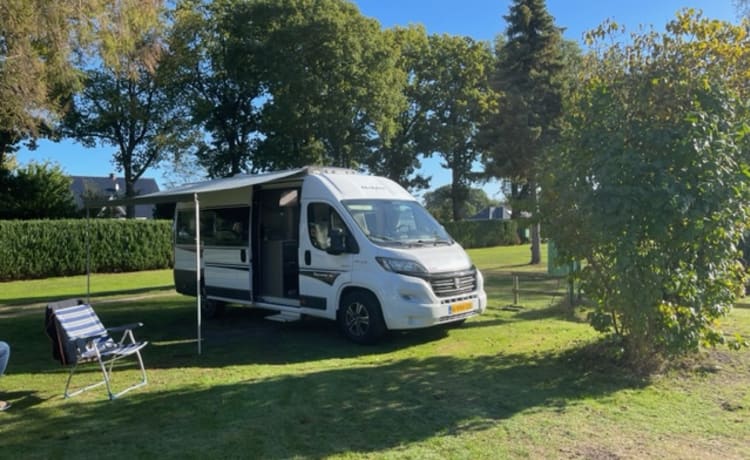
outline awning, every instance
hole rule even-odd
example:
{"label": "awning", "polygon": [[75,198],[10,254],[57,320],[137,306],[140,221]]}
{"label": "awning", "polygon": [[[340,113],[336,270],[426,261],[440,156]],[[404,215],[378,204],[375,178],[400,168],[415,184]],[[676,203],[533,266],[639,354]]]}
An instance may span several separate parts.
{"label": "awning", "polygon": [[184,185],[176,188],[128,198],[120,198],[106,201],[86,202],[90,206],[111,206],[137,204],[150,204],[171,203],[193,201],[196,194],[200,196],[209,193],[246,188],[250,189],[254,186],[296,176],[303,176],[309,168],[297,168],[297,169],[254,175],[238,175],[227,178],[208,180]]}
{"label": "awning", "polygon": [[[209,180],[185,185],[172,189],[134,197],[94,202],[86,202],[87,206],[111,206],[137,204],[152,204],[186,202],[193,201],[195,205],[195,221],[200,223],[200,203],[199,198],[204,195],[223,191],[245,189],[250,190],[253,186],[297,176],[301,177],[307,173],[308,167],[290,170],[256,175],[239,175],[229,178]],[[196,225],[195,252],[196,274],[196,286],[201,286],[201,274],[200,225]],[[202,334],[201,295],[196,295],[197,337],[198,354],[202,354]],[[90,270],[87,262],[87,281],[90,277]],[[87,292],[91,289],[87,286]],[[86,285],[90,286],[89,280]]]}

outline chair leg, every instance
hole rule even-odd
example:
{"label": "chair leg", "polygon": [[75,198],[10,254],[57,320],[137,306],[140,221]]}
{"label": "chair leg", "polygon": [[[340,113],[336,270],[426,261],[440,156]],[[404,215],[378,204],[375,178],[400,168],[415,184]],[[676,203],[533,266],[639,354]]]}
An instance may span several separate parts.
{"label": "chair leg", "polygon": [[75,396],[84,392],[102,385],[106,383],[108,387],[109,385],[107,379],[93,384],[88,385],[72,392],[69,392],[69,388],[72,380],[73,375],[77,369],[78,363],[75,363],[71,369],[69,374],[64,392],[64,398],[66,399]]}
{"label": "chair leg", "polygon": [[112,367],[114,363],[114,359],[110,363],[110,369],[108,370],[105,365],[104,361],[99,360],[100,367],[102,371],[104,378],[104,382],[106,385],[107,392],[110,400],[115,399],[115,395],[112,393],[110,385],[110,375]]}
{"label": "chair leg", "polygon": [[136,353],[138,361],[140,366],[142,377],[142,383],[145,384],[147,383],[147,378],[145,368],[140,351],[137,351]]}
{"label": "chair leg", "polygon": [[147,384],[147,377],[144,364],[139,350],[135,352],[140,367],[142,380],[140,382],[130,386],[115,394],[110,398],[113,399],[122,395],[134,389],[138,388]]}
{"label": "chair leg", "polygon": [[71,395],[68,392],[71,381],[74,373],[77,367],[77,362],[71,369],[68,377],[64,392],[64,398],[68,399]]}

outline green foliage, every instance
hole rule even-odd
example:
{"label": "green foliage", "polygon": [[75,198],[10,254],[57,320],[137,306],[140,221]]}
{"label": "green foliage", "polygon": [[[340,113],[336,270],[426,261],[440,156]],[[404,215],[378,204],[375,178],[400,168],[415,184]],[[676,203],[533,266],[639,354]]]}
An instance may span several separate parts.
{"label": "green foliage", "polygon": [[118,63],[123,55],[133,55],[140,42],[140,36],[135,32],[153,28],[162,2],[158,0],[123,0],[116,2],[101,0],[56,0],[53,5],[47,0],[0,0],[0,99],[3,105],[0,114],[0,138],[11,135],[11,144],[5,139],[0,139],[0,166],[8,150],[3,147],[29,138],[33,140],[40,135],[51,135],[51,129],[70,101],[71,93],[79,88],[81,75],[74,66],[94,54],[96,60],[111,65]]}
{"label": "green foliage", "polygon": [[377,153],[369,156],[366,161],[369,171],[377,175],[388,177],[408,189],[423,189],[429,187],[429,178],[415,172],[421,167],[420,157],[430,156],[433,150],[430,140],[430,132],[427,122],[429,109],[431,105],[430,96],[429,58],[430,50],[428,38],[424,27],[420,25],[403,28],[395,28],[388,31],[400,51],[396,66],[404,73],[405,81],[403,91],[406,101],[395,119],[395,126],[392,138],[377,137]]}
{"label": "green foliage", "polygon": [[10,280],[67,276],[86,273],[87,258],[86,241],[90,242],[90,266],[92,272],[123,272],[171,267],[172,257],[171,221],[93,219],[88,221],[78,220],[0,221],[0,233],[3,237],[0,241],[0,281]]}
{"label": "green foliage", "polygon": [[465,248],[477,248],[515,245],[520,244],[517,229],[517,225],[515,221],[505,220],[485,220],[481,221],[471,221],[449,222],[445,223],[444,226],[450,235]]}
{"label": "green foliage", "polygon": [[[424,199],[425,207],[435,218],[441,222],[448,222],[453,220],[453,206],[451,185],[446,185],[424,194]],[[482,189],[470,188],[465,199],[461,204],[461,209],[460,218],[463,219],[472,216],[488,206],[496,206],[498,203],[490,199]]]}
{"label": "green foliage", "polygon": [[[634,365],[646,366],[658,359],[697,350],[702,345],[714,345],[724,340],[717,323],[729,310],[744,282],[737,245],[747,227],[750,177],[747,154],[750,143],[750,109],[745,91],[750,45],[746,29],[717,21],[707,21],[686,11],[667,26],[667,32],[633,35],[629,46],[612,45],[588,57],[581,76],[582,87],[572,107],[564,150],[548,159],[544,195],[544,213],[561,254],[572,260],[587,260],[581,275],[583,290],[595,307],[589,318],[595,329],[618,336]],[[592,39],[608,37],[607,25],[594,32]]]}
{"label": "green foliage", "polygon": [[170,62],[182,101],[188,109],[193,122],[208,134],[197,150],[198,159],[213,177],[314,164],[358,167],[366,163],[377,146],[388,146],[395,130],[395,118],[404,105],[404,72],[395,64],[400,52],[393,34],[384,33],[377,22],[361,15],[354,5],[345,0],[219,0],[215,2],[182,1],[175,13],[175,27],[170,38]]}
{"label": "green foliage", "polygon": [[[73,99],[65,119],[65,134],[90,147],[101,144],[115,147],[114,164],[123,173],[125,181],[125,196],[135,196],[135,183],[149,168],[165,158],[168,152],[183,149],[186,133],[192,132],[185,125],[172,100],[166,92],[166,76],[159,74],[159,59],[162,47],[161,24],[150,14],[143,17],[136,3],[124,2],[113,14],[125,23],[113,40],[132,40],[132,46],[120,48],[114,43],[104,42],[101,46],[114,52],[112,62],[102,60],[84,72],[83,88]],[[134,217],[134,206],[127,206],[127,217]]]}
{"label": "green foliage", "polygon": [[171,84],[169,88],[171,96],[186,109],[188,122],[195,128],[200,128],[206,136],[195,140],[194,153],[198,162],[206,170],[208,177],[225,177],[240,173],[256,172],[252,162],[257,146],[253,140],[258,131],[258,114],[264,89],[260,76],[258,60],[259,46],[264,40],[261,27],[246,19],[255,6],[253,2],[241,0],[218,0],[213,2],[181,1],[173,13],[174,24],[169,35],[169,53],[164,62]]}
{"label": "green foliage", "polygon": [[356,167],[363,164],[372,151],[373,136],[379,137],[381,143],[388,143],[394,132],[395,118],[404,105],[403,86],[403,71],[396,66],[398,48],[392,35],[384,33],[377,21],[363,16],[352,3],[342,0],[263,0],[243,18],[248,22],[256,21],[264,27],[263,45],[259,55],[262,77],[272,103],[265,103],[261,113],[261,130],[264,137],[259,143],[257,163],[262,167],[278,169],[309,164],[324,164],[346,167]]}
{"label": "green foliage", "polygon": [[13,171],[7,171],[0,169],[0,219],[33,219],[73,217],[76,213],[76,208],[70,188],[71,180],[63,171],[59,165],[47,163],[38,163],[32,162]]}
{"label": "green foliage", "polygon": [[479,155],[477,140],[478,128],[493,109],[494,95],[490,89],[488,80],[493,61],[491,51],[485,42],[476,42],[469,38],[445,35],[431,35],[429,39],[429,51],[426,69],[425,106],[428,111],[427,120],[430,149],[440,155],[443,160],[442,166],[451,170],[452,176],[451,184],[452,220],[459,220],[463,217],[462,204],[468,199],[469,185],[476,177],[472,172],[472,165]]}
{"label": "green foliage", "polygon": [[[491,86],[499,96],[499,108],[484,126],[481,140],[485,173],[491,177],[509,179],[513,184],[511,198],[515,209],[527,209],[537,220],[537,179],[540,157],[547,151],[555,148],[559,134],[569,66],[574,64],[578,49],[563,41],[560,29],[555,26],[553,17],[548,13],[544,0],[515,0],[505,18],[508,24],[506,32],[507,39],[500,43],[502,47],[496,50],[498,56]],[[538,225],[532,225],[532,264],[541,262],[540,243],[540,230]],[[519,203],[523,199],[530,203]]]}

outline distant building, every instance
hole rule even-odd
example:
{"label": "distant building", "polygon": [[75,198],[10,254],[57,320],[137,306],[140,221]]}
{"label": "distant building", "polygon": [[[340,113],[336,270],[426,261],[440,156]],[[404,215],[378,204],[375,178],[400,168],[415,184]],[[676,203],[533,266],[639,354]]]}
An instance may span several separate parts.
{"label": "distant building", "polygon": [[472,216],[466,220],[511,220],[511,209],[506,206],[491,206],[485,208],[479,212]]}
{"label": "distant building", "polygon": [[[102,201],[112,198],[125,196],[125,178],[119,178],[112,174],[108,177],[72,176],[71,190],[78,209],[84,209],[84,199]],[[160,191],[154,178],[141,178],[136,181],[134,189],[137,195],[141,195]],[[147,204],[135,206],[135,218],[153,219],[154,211],[154,205]],[[93,216],[104,212],[113,217],[125,217],[126,212],[123,206],[109,208],[105,207],[96,213],[91,210]]]}

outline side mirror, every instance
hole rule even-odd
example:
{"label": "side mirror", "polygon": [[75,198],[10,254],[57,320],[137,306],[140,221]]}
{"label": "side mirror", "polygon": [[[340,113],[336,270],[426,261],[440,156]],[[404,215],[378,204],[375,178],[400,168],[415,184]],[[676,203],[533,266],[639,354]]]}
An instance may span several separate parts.
{"label": "side mirror", "polygon": [[347,251],[346,238],[345,233],[343,229],[339,228],[333,228],[329,231],[330,245],[326,252],[332,255],[338,255],[343,253]]}

